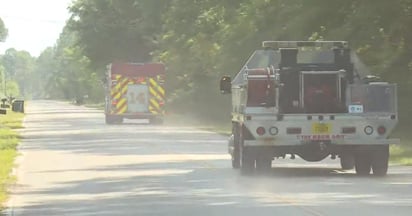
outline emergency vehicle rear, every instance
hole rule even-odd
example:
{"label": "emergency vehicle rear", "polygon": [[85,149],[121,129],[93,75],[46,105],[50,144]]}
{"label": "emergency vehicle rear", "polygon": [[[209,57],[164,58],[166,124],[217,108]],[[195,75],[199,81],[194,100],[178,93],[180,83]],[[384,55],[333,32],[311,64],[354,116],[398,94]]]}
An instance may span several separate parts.
{"label": "emergency vehicle rear", "polygon": [[371,76],[356,54],[349,49],[347,41],[265,41],[261,50],[255,51],[233,80],[228,75],[221,79],[221,93],[232,93],[232,135],[229,142],[229,152],[232,157],[232,166],[246,172],[256,169],[265,171],[270,168],[273,159],[290,155],[293,160],[297,155],[307,161],[320,161],[329,156],[340,158],[342,169],[350,169],[354,167],[359,175],[368,175],[371,171],[378,176],[386,175],[388,168],[389,144],[399,143],[399,139],[390,139],[389,135],[398,122],[396,85],[381,81],[378,77]]}
{"label": "emergency vehicle rear", "polygon": [[159,63],[124,63],[116,62],[107,66],[106,80],[105,113],[105,119],[107,124],[121,123],[125,119],[148,119],[150,123],[159,124],[163,122],[164,113],[165,95],[164,85],[165,69],[164,65]]}

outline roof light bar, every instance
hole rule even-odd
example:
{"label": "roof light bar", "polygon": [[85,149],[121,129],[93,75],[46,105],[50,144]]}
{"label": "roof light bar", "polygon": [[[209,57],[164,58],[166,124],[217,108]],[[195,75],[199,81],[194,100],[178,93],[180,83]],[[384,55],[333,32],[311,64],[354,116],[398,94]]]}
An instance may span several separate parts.
{"label": "roof light bar", "polygon": [[263,48],[270,48],[274,49],[285,48],[291,48],[308,47],[312,47],[333,48],[348,48],[348,42],[346,41],[263,41],[262,44]]}

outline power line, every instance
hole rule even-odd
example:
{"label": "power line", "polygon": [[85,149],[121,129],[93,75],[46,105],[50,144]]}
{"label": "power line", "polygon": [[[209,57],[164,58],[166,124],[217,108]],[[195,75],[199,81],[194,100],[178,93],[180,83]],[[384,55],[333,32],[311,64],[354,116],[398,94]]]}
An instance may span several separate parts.
{"label": "power line", "polygon": [[60,19],[37,19],[15,16],[9,16],[5,15],[7,16],[1,16],[1,17],[6,24],[7,26],[7,20],[3,18],[18,20],[28,22],[34,22],[51,23],[58,24],[63,23],[67,21],[67,18],[66,20]]}

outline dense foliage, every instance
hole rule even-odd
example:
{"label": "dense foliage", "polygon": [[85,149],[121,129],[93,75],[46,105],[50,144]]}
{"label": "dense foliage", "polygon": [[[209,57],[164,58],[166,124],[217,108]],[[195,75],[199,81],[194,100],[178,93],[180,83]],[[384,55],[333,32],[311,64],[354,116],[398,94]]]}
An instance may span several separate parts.
{"label": "dense foliage", "polygon": [[1,87],[2,96],[10,96],[14,97],[25,96],[30,97],[32,94],[32,76],[34,76],[33,71],[35,67],[35,58],[30,55],[27,51],[19,51],[12,48],[5,51],[5,54],[0,56],[0,63],[1,81],[0,85]]}
{"label": "dense foliage", "polygon": [[4,23],[0,17],[0,42],[4,41],[6,39],[8,32],[6,27],[5,27]]}
{"label": "dense foliage", "polygon": [[[43,79],[47,78],[47,88],[42,89],[48,96],[70,98],[85,94],[89,95],[91,99],[102,100],[102,90],[98,83],[103,76],[105,65],[115,60],[124,60],[141,62],[152,61],[160,61],[166,63],[168,70],[168,85],[169,111],[177,110],[195,115],[227,119],[229,115],[229,98],[218,94],[217,85],[219,77],[224,74],[235,75],[251,51],[259,47],[262,40],[348,40],[372,71],[386,80],[399,84],[400,107],[402,123],[409,124],[412,120],[407,113],[412,107],[407,95],[412,94],[412,14],[412,0],[283,0],[121,0],[74,0],[70,8],[71,16],[55,47],[45,50],[37,60],[36,74]],[[39,80],[36,84],[39,88],[44,85],[45,80]]]}

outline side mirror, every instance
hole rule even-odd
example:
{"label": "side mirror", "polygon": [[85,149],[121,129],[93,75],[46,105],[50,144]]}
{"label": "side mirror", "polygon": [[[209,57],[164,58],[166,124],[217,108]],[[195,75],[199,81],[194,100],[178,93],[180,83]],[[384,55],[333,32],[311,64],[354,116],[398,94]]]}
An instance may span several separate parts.
{"label": "side mirror", "polygon": [[230,94],[231,92],[231,80],[230,76],[223,76],[220,81],[220,90],[222,94]]}

